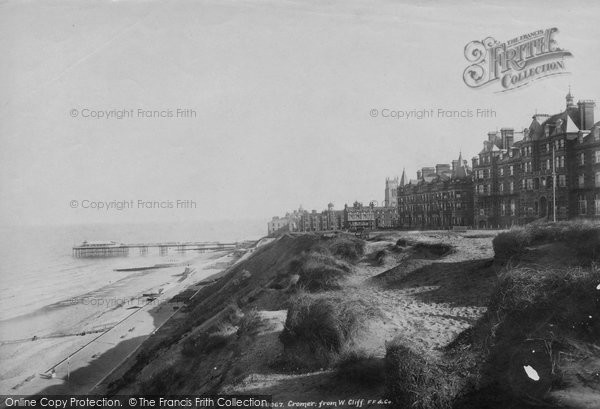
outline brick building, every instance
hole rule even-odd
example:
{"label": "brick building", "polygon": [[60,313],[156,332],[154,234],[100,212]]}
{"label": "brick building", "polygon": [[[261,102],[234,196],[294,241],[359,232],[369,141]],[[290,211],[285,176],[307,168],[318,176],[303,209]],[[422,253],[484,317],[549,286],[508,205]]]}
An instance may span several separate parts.
{"label": "brick building", "polygon": [[600,122],[594,122],[595,101],[581,100],[576,104],[569,90],[564,111],[554,115],[535,114],[529,126],[520,131],[510,128],[489,132],[481,150],[472,160],[471,167],[460,156],[450,164],[439,164],[434,167],[425,167],[417,172],[417,179],[407,180],[404,170],[400,180],[386,178],[384,207],[377,207],[371,202],[367,207],[358,202],[337,211],[329,204],[327,210],[307,212],[301,209],[283,218],[274,218],[269,224],[269,232],[284,228],[294,231],[352,230],[389,228],[422,229],[445,229],[457,226],[472,226],[478,228],[502,228],[539,220],[563,220],[579,218],[600,219]]}
{"label": "brick building", "polygon": [[[479,228],[492,227],[507,227],[517,224],[524,224],[537,220],[564,220],[576,218],[600,218],[600,152],[599,122],[594,124],[594,101],[585,100],[574,104],[570,91],[566,98],[566,107],[564,111],[556,115],[535,114],[530,125],[521,132],[516,132],[510,128],[504,128],[499,132],[490,132],[479,155],[473,158],[474,192],[474,225]],[[515,143],[514,134],[521,134],[523,138]]]}
{"label": "brick building", "polygon": [[439,164],[434,167],[425,167],[417,172],[417,179],[406,182],[405,172],[403,172],[398,189],[398,212],[399,218],[398,227],[408,229],[446,229],[455,226],[472,226],[473,214],[473,184],[470,170],[466,161],[459,154],[459,159],[452,161],[452,165],[444,164]]}

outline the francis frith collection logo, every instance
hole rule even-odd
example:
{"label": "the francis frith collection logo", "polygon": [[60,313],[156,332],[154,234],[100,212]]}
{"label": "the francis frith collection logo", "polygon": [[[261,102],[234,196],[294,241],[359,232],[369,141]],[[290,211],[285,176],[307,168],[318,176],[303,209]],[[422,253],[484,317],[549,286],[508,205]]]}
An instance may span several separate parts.
{"label": "the francis frith collection logo", "polygon": [[556,27],[521,35],[505,42],[498,42],[493,37],[488,37],[481,41],[472,41],[465,46],[464,54],[470,65],[464,70],[463,79],[466,85],[472,88],[478,88],[498,82],[501,88],[498,92],[513,90],[529,84],[533,81],[549,76],[567,74],[564,58],[572,56],[571,52],[558,47],[555,37],[558,32]]}

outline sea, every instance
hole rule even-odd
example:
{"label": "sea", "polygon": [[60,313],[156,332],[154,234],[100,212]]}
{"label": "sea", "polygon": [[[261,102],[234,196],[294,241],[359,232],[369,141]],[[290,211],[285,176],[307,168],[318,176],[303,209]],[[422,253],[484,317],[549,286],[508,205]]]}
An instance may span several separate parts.
{"label": "sea", "polygon": [[124,243],[155,242],[212,241],[226,242],[250,240],[256,240],[265,235],[266,225],[265,220],[190,221],[169,223],[89,224],[49,226],[0,226],[0,322],[33,313],[54,304],[76,298],[122,277],[123,273],[114,269],[150,266],[161,263],[178,263],[195,256],[194,252],[179,252],[172,250],[166,255],[160,256],[157,249],[149,249],[148,254],[142,255],[135,249],[131,249],[129,256],[100,258],[75,258],[72,253],[72,247],[85,241],[114,241]]}

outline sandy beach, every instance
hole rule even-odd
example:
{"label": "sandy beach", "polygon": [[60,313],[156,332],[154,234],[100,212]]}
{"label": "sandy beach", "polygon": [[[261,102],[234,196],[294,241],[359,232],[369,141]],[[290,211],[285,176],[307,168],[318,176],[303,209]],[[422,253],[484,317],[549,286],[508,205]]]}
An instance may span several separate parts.
{"label": "sandy beach", "polygon": [[[75,297],[71,297],[31,313],[0,322],[0,332],[3,341],[0,347],[0,359],[3,363],[3,370],[0,376],[0,393],[27,395],[42,393],[86,393],[105,377],[143,342],[154,331],[166,322],[181,306],[181,302],[168,302],[172,297],[205,278],[220,271],[233,258],[228,252],[198,254],[186,261],[185,265],[123,273],[121,278],[101,287]],[[52,368],[56,376],[51,377]]]}

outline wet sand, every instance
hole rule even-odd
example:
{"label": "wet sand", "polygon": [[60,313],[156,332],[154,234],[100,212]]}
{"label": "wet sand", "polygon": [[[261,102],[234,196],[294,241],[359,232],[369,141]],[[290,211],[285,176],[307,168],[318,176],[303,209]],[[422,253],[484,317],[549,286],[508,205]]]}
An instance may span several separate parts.
{"label": "wet sand", "polygon": [[[181,304],[166,302],[174,296],[195,283],[222,270],[215,266],[231,260],[230,253],[204,253],[189,261],[189,274],[184,274],[186,267],[181,266],[127,273],[123,273],[122,279],[72,299],[66,299],[30,314],[1,322],[0,329],[4,343],[0,347],[0,359],[3,363],[3,370],[0,376],[0,394],[32,395],[38,393],[87,393],[130,354],[154,331],[167,321]],[[56,373],[54,378],[48,378],[53,367]],[[145,294],[154,294],[150,298]]]}

